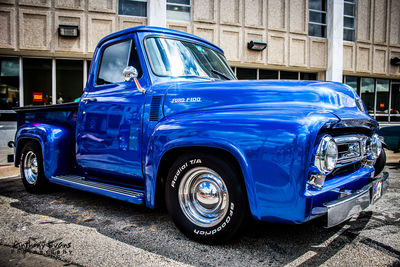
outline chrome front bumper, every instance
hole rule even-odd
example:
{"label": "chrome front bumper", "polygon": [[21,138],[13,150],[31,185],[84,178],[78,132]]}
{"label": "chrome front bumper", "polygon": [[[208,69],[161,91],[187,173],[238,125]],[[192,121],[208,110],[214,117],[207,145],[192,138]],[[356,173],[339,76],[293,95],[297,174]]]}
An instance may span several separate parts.
{"label": "chrome front bumper", "polygon": [[[389,176],[387,172],[383,172],[382,174],[375,178],[372,182],[365,186],[361,189],[354,192],[342,198],[323,204],[327,210],[327,228],[335,226],[343,222],[367,208],[370,204],[374,204],[386,191],[388,187],[388,182],[387,180]],[[381,192],[379,197],[375,199],[374,196],[374,190],[378,184],[381,188]]]}

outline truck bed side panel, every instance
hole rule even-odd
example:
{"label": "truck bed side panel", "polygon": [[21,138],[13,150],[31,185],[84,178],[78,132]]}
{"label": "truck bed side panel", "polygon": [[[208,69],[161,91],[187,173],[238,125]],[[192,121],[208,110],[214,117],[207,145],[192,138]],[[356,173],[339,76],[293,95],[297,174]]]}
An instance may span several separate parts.
{"label": "truck bed side panel", "polygon": [[20,162],[21,152],[24,144],[28,141],[36,141],[41,145],[44,164],[44,168],[46,177],[57,175],[72,173],[75,166],[75,139],[76,117],[78,107],[77,103],[70,103],[72,104],[57,105],[45,107],[43,106],[17,109],[18,121],[18,129],[15,136],[16,150],[15,166],[18,166]]}

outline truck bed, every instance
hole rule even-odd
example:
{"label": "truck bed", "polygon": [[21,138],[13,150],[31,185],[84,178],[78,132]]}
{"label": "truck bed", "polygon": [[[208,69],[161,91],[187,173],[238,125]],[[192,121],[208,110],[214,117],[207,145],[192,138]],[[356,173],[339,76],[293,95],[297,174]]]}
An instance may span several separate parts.
{"label": "truck bed", "polygon": [[17,112],[17,128],[24,124],[33,123],[65,123],[71,125],[74,129],[76,125],[77,114],[79,103],[77,102],[73,102],[69,103],[52,105],[46,105],[36,106],[17,108],[13,109]]}

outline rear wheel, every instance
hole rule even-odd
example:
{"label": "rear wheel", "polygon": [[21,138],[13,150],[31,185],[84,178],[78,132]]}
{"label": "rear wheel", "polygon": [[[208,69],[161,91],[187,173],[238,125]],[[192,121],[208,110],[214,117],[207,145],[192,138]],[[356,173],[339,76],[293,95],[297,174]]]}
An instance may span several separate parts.
{"label": "rear wheel", "polygon": [[47,191],[49,184],[48,180],[45,177],[44,173],[42,152],[40,147],[37,143],[33,142],[27,142],[22,149],[20,165],[21,178],[24,185],[27,191],[33,193],[41,193]]}
{"label": "rear wheel", "polygon": [[215,156],[202,153],[194,153],[181,156],[173,165],[169,172],[165,189],[166,205],[169,212],[178,228],[187,236],[200,242],[207,243],[220,243],[226,241],[231,238],[236,234],[242,223],[247,209],[245,193],[240,178],[239,172],[227,161],[220,159]]}

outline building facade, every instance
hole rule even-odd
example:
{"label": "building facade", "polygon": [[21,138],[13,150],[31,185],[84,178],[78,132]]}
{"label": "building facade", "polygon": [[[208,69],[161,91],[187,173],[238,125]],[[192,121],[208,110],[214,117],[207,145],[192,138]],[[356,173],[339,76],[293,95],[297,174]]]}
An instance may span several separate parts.
{"label": "building facade", "polygon": [[[361,96],[370,114],[385,124],[400,122],[400,73],[398,60],[400,56],[400,0],[114,0],[0,0],[0,120],[9,119],[12,107],[69,102],[80,96],[84,87],[94,49],[98,41],[107,34],[127,28],[142,25],[162,26],[195,34],[221,47],[225,52],[225,56],[239,79],[293,79],[342,81],[352,86]],[[250,41],[268,44],[264,50],[252,50],[247,47]]]}

